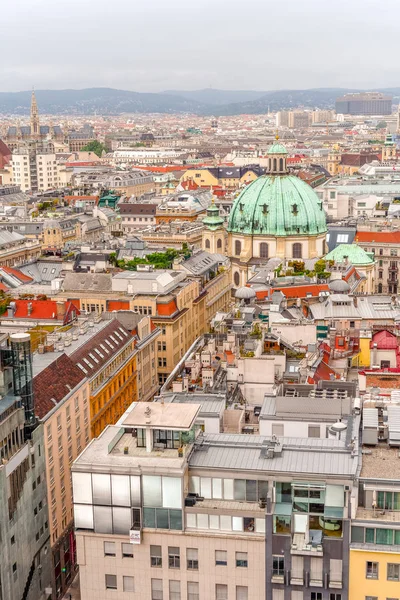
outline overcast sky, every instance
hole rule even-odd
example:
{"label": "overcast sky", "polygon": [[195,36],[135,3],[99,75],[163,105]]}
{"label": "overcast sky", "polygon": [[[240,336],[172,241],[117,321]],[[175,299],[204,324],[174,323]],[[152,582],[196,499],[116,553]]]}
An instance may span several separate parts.
{"label": "overcast sky", "polygon": [[207,87],[227,89],[250,89],[263,90],[318,87],[357,87],[400,86],[400,4],[398,0],[108,0],[2,0],[0,11],[2,51],[0,55],[0,91],[14,91],[30,89],[55,89],[105,86],[138,91],[161,91],[167,89],[197,89]]}

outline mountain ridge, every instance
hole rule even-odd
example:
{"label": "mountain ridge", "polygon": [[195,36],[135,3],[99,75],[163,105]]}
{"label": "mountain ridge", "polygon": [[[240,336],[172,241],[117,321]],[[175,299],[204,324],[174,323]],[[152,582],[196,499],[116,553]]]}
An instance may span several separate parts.
{"label": "mountain ridge", "polygon": [[[137,92],[104,87],[92,88],[56,90],[39,90],[35,91],[39,109],[42,114],[90,115],[97,114],[112,115],[136,113],[163,113],[168,114],[189,113],[207,116],[230,116],[242,114],[263,114],[269,110],[273,111],[300,107],[309,108],[333,108],[336,98],[344,93],[362,91],[352,88],[313,88],[301,90],[275,90],[267,92],[249,90],[220,90],[209,88],[202,90],[185,91],[173,90],[168,92],[156,93]],[[0,114],[29,115],[31,91],[0,92]],[[375,90],[392,94],[396,103],[400,97],[400,88],[380,88]],[[242,98],[242,101],[222,102],[229,98],[234,99]]]}

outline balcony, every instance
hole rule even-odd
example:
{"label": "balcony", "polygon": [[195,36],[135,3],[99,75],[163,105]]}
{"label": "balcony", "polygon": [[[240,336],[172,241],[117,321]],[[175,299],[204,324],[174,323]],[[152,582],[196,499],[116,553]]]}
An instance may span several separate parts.
{"label": "balcony", "polygon": [[310,531],[305,533],[297,533],[293,534],[292,542],[291,547],[291,554],[294,555],[321,557],[323,556],[322,533],[321,531],[319,535],[315,535]]}
{"label": "balcony", "polygon": [[379,508],[373,509],[369,509],[358,506],[356,514],[356,519],[364,521],[366,520],[377,521],[381,521],[386,523],[390,522],[395,523],[400,523],[400,511],[396,511]]}

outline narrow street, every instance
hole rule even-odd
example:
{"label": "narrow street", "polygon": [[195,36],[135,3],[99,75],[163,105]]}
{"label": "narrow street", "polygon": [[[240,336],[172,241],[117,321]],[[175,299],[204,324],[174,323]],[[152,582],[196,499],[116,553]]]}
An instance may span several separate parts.
{"label": "narrow street", "polygon": [[81,597],[79,583],[79,573],[78,573],[72,583],[70,587],[64,596],[63,595],[63,600],[81,600]]}

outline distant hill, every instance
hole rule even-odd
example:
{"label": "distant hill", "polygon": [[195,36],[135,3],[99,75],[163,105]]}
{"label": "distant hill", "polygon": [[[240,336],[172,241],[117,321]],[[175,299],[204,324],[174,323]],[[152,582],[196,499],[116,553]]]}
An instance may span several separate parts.
{"label": "distant hill", "polygon": [[[111,115],[126,113],[192,113],[202,115],[216,115],[261,114],[266,112],[303,106],[307,108],[333,108],[337,97],[345,93],[359,90],[338,88],[320,88],[304,90],[285,90],[265,92],[217,90],[209,89],[193,91],[171,91],[160,93],[143,93],[105,88],[89,88],[78,90],[39,90],[35,92],[41,113],[88,115],[98,114]],[[22,92],[0,92],[0,114],[29,114],[31,91]],[[377,90],[392,94],[395,104],[400,100],[400,88],[388,88]]]}
{"label": "distant hill", "polygon": [[268,93],[264,91],[228,90],[224,90],[209,88],[191,91],[171,90],[166,91],[162,93],[183,97],[196,102],[218,106],[236,103],[257,100]]}
{"label": "distant hill", "polygon": [[[84,114],[88,115],[96,113],[102,114],[141,113],[156,113],[201,112],[202,108],[199,102],[168,94],[150,93],[142,93],[106,88],[90,88],[78,90],[69,89],[65,90],[39,90],[35,91],[40,112],[50,114]],[[30,107],[31,91],[15,92],[0,92],[0,113],[28,114]]]}
{"label": "distant hill", "polygon": [[260,98],[249,101],[227,104],[229,105],[220,106],[214,110],[218,115],[257,114],[267,112],[269,108],[272,111],[296,108],[302,106],[306,108],[333,108],[337,97],[352,90],[337,88],[328,88],[326,89],[292,90],[287,90],[271,91],[266,93]]}

